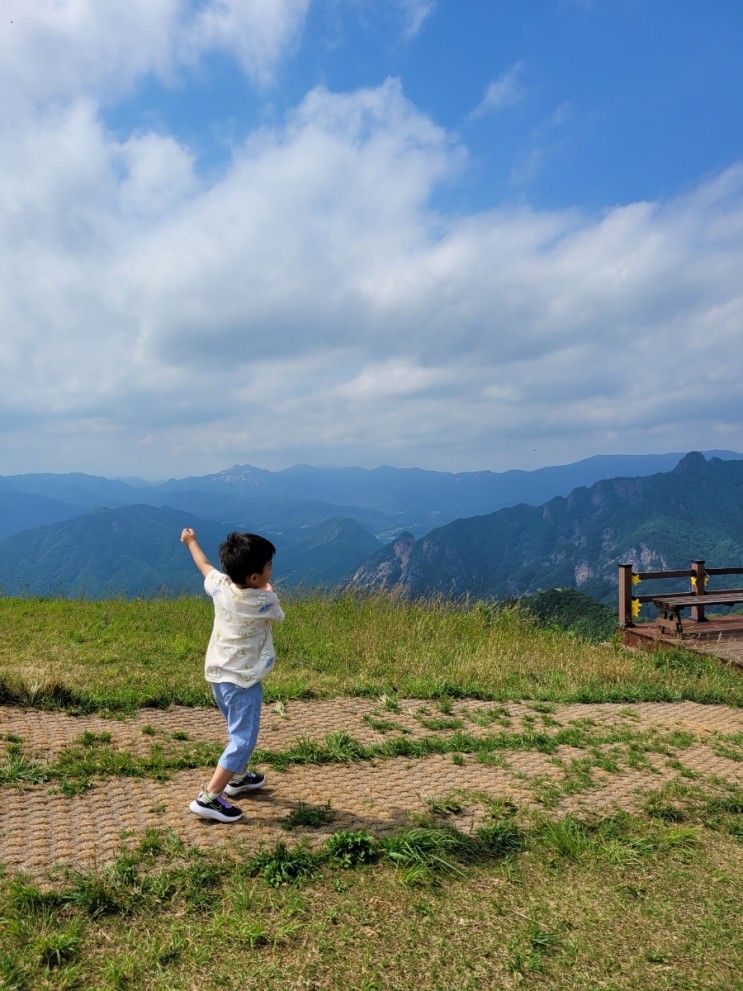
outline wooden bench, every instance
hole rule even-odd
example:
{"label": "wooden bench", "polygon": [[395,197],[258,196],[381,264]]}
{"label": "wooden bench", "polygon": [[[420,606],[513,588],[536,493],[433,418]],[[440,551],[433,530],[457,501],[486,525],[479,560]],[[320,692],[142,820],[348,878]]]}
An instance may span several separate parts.
{"label": "wooden bench", "polygon": [[[732,606],[743,602],[743,592],[739,590],[728,590],[720,589],[700,595],[696,594],[668,596],[659,595],[651,597],[649,601],[658,609],[659,614],[657,622],[660,630],[665,633],[671,633],[683,639],[684,635],[684,630],[680,614],[682,609],[715,605]],[[704,617],[697,621],[705,622]]]}

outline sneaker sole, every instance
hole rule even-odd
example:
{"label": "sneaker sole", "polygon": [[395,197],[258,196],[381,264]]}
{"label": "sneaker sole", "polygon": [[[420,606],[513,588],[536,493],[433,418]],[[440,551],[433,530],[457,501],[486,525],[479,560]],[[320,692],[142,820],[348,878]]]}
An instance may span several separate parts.
{"label": "sneaker sole", "polygon": [[265,784],[265,779],[258,784],[246,785],[241,786],[238,788],[233,788],[228,785],[223,793],[229,797],[237,797],[248,792],[262,788]]}
{"label": "sneaker sole", "polygon": [[238,821],[244,817],[242,812],[237,816],[228,817],[218,812],[200,807],[195,799],[190,803],[189,808],[190,812],[200,817],[230,824]]}

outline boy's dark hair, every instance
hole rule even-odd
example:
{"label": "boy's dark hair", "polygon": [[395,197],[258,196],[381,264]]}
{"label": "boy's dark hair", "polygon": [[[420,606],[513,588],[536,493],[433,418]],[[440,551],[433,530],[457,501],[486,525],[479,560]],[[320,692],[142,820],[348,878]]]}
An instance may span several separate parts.
{"label": "boy's dark hair", "polygon": [[246,584],[251,574],[260,573],[268,562],[273,558],[276,552],[275,546],[268,540],[260,535],[244,532],[231,532],[220,546],[219,551],[221,564],[224,571],[234,583],[242,585]]}

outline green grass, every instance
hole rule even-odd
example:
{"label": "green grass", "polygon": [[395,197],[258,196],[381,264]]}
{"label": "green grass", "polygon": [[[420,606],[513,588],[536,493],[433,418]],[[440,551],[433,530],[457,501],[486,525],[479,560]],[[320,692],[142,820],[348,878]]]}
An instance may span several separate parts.
{"label": "green grass", "polygon": [[743,796],[732,788],[673,785],[649,797],[645,814],[614,813],[585,819],[527,814],[508,803],[491,802],[489,816],[479,829],[465,834],[448,825],[421,825],[384,838],[362,831],[340,831],[317,847],[281,842],[252,854],[187,849],[174,835],[148,831],[136,849],[123,852],[112,866],[98,871],[69,871],[41,887],[22,875],[0,879],[0,985],[8,991],[48,991],[62,989],[181,991],[191,988],[263,991],[285,988],[370,991],[506,988],[634,991],[638,988],[731,991],[740,988],[743,948],[739,938],[740,878],[743,871],[743,844],[731,823],[743,819]]}
{"label": "green grass", "polygon": [[382,733],[393,732],[399,732],[405,734],[410,732],[409,730],[394,720],[380,718],[374,715],[366,713],[363,718],[364,722],[376,731]]}
{"label": "green grass", "polygon": [[446,817],[459,814],[463,811],[465,807],[462,800],[455,794],[439,799],[430,798],[426,800],[426,804],[432,816]]}
{"label": "green grass", "polygon": [[323,805],[315,806],[300,801],[296,807],[281,821],[282,828],[292,831],[298,828],[318,828],[333,821],[336,815],[328,802]]}
{"label": "green grass", "polygon": [[[493,763],[492,756],[515,751],[532,751],[553,755],[561,745],[591,751],[591,756],[564,764],[561,793],[570,794],[593,786],[591,768],[617,771],[621,762],[631,767],[649,767],[646,754],[653,753],[675,758],[679,751],[691,746],[695,739],[692,734],[680,731],[637,730],[626,726],[595,728],[572,725],[551,731],[532,729],[520,732],[505,731],[483,736],[475,736],[459,731],[447,736],[394,736],[377,743],[364,744],[345,732],[329,734],[321,741],[303,738],[284,750],[257,749],[253,755],[254,762],[284,771],[293,766],[338,764],[354,761],[382,761],[401,757],[421,759],[434,754],[449,755],[455,763],[462,764],[465,754],[474,756],[483,763]],[[147,754],[133,754],[102,742],[65,748],[51,760],[43,761],[25,752],[21,743],[10,743],[0,764],[0,785],[22,787],[42,783],[61,786],[65,794],[76,794],[93,786],[95,782],[114,777],[149,778],[166,781],[174,771],[215,765],[222,751],[222,743],[171,741],[152,743]],[[601,752],[600,747],[611,747],[611,753]]]}
{"label": "green grass", "polygon": [[[528,699],[545,702],[611,702],[691,700],[743,706],[743,677],[718,661],[676,650],[654,654],[626,650],[615,642],[598,644],[552,629],[544,630],[520,607],[464,608],[442,602],[405,604],[390,597],[310,596],[286,600],[287,622],[276,630],[277,666],[265,684],[267,700],[348,696],[385,697],[383,708],[395,713],[399,696],[446,701],[466,697],[502,700]],[[203,676],[203,657],[211,626],[211,602],[199,599],[91,602],[87,601],[0,598],[0,702],[77,711],[132,711],[142,706],[195,705],[212,704]]]}
{"label": "green grass", "polygon": [[166,748],[159,744],[153,744],[146,755],[133,754],[107,745],[67,747],[51,760],[43,761],[24,753],[20,744],[11,744],[7,749],[5,757],[0,763],[0,785],[65,784],[64,794],[74,794],[89,788],[95,780],[116,777],[150,778],[165,781],[173,771],[215,765],[222,751],[223,744],[193,743],[186,746]]}
{"label": "green grass", "polygon": [[417,719],[421,726],[430,730],[440,730],[459,729],[463,727],[464,723],[462,719],[450,717],[437,717],[429,718],[418,716]]}

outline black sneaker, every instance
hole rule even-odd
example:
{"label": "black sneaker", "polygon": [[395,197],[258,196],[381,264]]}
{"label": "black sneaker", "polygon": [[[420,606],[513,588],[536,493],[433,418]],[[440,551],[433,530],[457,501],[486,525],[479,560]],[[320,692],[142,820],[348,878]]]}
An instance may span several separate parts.
{"label": "black sneaker", "polygon": [[195,800],[191,802],[189,807],[191,812],[201,817],[227,823],[235,822],[242,818],[243,814],[241,810],[226,800],[222,795],[210,800],[202,791]]}
{"label": "black sneaker", "polygon": [[235,797],[256,789],[261,788],[265,782],[265,777],[262,773],[256,772],[246,772],[239,780],[230,782],[225,788],[225,793],[231,797]]}

